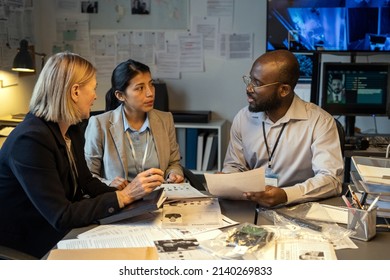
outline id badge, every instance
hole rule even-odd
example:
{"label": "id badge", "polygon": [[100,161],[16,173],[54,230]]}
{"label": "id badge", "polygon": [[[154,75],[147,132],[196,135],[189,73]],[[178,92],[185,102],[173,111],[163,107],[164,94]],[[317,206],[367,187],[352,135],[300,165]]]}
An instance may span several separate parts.
{"label": "id badge", "polygon": [[270,168],[266,168],[265,173],[265,184],[268,185],[278,187],[278,174],[273,172]]}

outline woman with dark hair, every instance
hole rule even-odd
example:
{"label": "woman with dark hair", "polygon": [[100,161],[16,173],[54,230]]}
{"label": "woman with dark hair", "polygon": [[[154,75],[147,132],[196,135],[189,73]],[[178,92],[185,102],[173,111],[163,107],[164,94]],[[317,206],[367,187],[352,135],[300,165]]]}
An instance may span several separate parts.
{"label": "woman with dark hair", "polygon": [[155,95],[155,91],[149,67],[139,62],[130,59],[119,64],[113,71],[111,81],[112,88],[106,93],[106,113],[90,117],[85,135],[86,142],[85,147],[85,156],[89,167],[94,176],[109,185],[120,189],[124,187],[140,173],[151,168],[160,168],[164,173],[164,177],[167,182],[178,183],[183,182],[184,178],[180,160],[179,148],[177,143],[172,113],[157,110],[153,108]]}

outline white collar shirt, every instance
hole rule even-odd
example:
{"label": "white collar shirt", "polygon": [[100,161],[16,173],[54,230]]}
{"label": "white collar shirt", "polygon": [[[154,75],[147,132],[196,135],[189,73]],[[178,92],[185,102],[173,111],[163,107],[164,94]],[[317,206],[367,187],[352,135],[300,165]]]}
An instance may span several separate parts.
{"label": "white collar shirt", "polygon": [[287,123],[271,160],[271,168],[273,173],[278,175],[278,186],[283,187],[287,195],[287,204],[308,201],[338,195],[341,191],[341,185],[343,177],[344,165],[336,124],[332,116],[315,104],[306,102],[295,95],[293,102],[284,116],[275,123],[270,120],[264,112],[254,113],[249,111],[247,106],[240,110],[233,120],[230,135],[230,141],[224,163],[223,172],[230,173],[250,170],[260,167],[266,168],[268,164],[268,154],[263,135],[262,122],[264,121],[267,140],[269,151],[272,151],[284,123]]}

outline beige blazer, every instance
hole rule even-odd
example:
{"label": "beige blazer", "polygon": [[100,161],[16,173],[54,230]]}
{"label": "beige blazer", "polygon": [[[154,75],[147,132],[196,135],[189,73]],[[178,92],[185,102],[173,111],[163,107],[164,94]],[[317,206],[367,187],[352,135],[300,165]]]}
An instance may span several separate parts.
{"label": "beige blazer", "polygon": [[[116,109],[99,115],[90,117],[85,134],[86,143],[84,149],[87,164],[92,173],[102,181],[109,185],[116,176],[127,178],[127,161],[125,144],[127,140],[124,131],[122,116],[122,105]],[[184,176],[180,162],[180,156],[179,147],[177,143],[174,123],[172,114],[169,112],[165,112],[154,109],[148,113],[151,131],[156,147],[160,168],[165,174],[165,179],[173,170],[176,174]]]}

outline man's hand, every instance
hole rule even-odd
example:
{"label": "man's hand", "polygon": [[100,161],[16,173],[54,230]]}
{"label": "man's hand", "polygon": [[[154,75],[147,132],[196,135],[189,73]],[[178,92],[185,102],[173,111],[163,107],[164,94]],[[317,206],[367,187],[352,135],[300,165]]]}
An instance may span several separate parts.
{"label": "man's hand", "polygon": [[272,207],[277,205],[282,204],[287,202],[287,196],[285,191],[281,188],[276,187],[267,185],[266,187],[265,185],[265,191],[257,192],[247,192],[243,193],[244,197],[248,199],[249,200],[254,201],[260,204],[261,206],[266,207]]}

